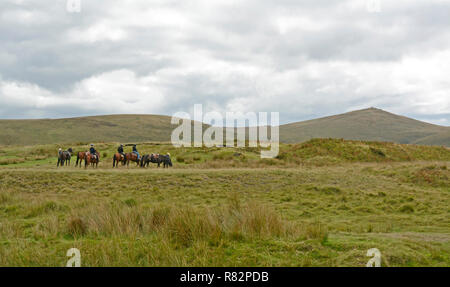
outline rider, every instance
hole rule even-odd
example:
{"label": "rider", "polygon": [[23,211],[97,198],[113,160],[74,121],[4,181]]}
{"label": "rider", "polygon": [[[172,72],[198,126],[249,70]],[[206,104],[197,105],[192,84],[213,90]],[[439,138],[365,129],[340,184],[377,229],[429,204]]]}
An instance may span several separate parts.
{"label": "rider", "polygon": [[138,151],[137,150],[136,144],[134,144],[133,147],[133,153],[137,154],[138,159],[140,159],[140,155]]}
{"label": "rider", "polygon": [[90,154],[96,157],[97,154],[96,149],[95,149],[93,144],[91,144],[90,147]]}
{"label": "rider", "polygon": [[118,153],[122,155],[125,160],[125,156],[123,148],[123,144],[120,144],[119,148],[118,149]]}

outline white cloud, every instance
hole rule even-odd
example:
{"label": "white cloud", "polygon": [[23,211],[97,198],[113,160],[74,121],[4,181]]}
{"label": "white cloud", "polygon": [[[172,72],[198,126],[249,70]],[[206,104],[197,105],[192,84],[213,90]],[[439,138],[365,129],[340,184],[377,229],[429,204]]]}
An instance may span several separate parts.
{"label": "white cloud", "polygon": [[447,13],[450,3],[438,0],[382,1],[382,13],[368,13],[364,1],[294,1],[290,0],[270,1],[263,0],[233,1],[83,1],[81,13],[70,14],[65,11],[65,1],[8,1],[0,3],[0,88],[0,117],[55,117],[110,113],[144,113],[171,114],[179,110],[190,111],[195,103],[202,103],[206,109],[242,111],[279,111],[282,122],[298,120],[372,106],[450,126],[450,82],[447,78],[450,64],[450,20]]}
{"label": "white cloud", "polygon": [[8,82],[6,81],[0,82],[0,97],[3,107],[20,107],[26,110],[39,110],[51,113],[57,112],[59,108],[64,108],[71,107],[76,110],[86,113],[95,113],[99,111],[104,114],[125,113],[149,113],[157,114],[166,104],[164,96],[159,89],[155,80],[151,77],[137,77],[134,72],[127,70],[117,70],[88,78],[75,84],[73,88],[69,92],[62,94],[57,94],[41,88],[36,85],[27,83]]}

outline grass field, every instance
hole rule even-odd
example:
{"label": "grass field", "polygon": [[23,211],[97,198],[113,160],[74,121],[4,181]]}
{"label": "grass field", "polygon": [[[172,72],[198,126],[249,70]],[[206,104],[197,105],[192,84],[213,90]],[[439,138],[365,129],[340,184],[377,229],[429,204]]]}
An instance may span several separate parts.
{"label": "grass field", "polygon": [[[161,143],[138,144],[141,154],[150,152],[171,153],[174,165],[171,169],[158,169],[153,164],[148,170],[132,166],[112,169],[112,156],[117,143],[96,143],[102,157],[98,170],[73,167],[56,168],[56,152],[59,145],[0,146],[0,266],[63,266],[67,263],[66,251],[73,246],[81,250],[82,266],[364,266],[369,259],[365,254],[369,248],[379,248],[383,266],[450,266],[450,150],[446,148],[369,142],[320,139],[300,144],[282,144],[276,159],[260,159],[257,148],[177,148]],[[77,151],[87,149],[87,144],[73,144],[63,146]]]}

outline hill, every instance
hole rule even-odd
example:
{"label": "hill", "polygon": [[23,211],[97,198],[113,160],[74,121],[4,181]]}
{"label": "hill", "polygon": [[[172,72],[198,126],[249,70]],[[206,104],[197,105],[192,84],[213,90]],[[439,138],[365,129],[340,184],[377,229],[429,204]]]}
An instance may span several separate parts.
{"label": "hill", "polygon": [[408,144],[443,145],[450,146],[450,128],[431,124],[402,116],[397,115],[375,108],[365,109],[327,117],[284,125],[280,126],[280,141],[288,143],[303,142],[313,138],[341,138],[351,140],[384,141]]}
{"label": "hill", "polygon": [[[176,126],[170,123],[171,117],[159,115],[107,115],[105,116],[98,116],[56,119],[20,120],[0,120],[0,145],[25,145],[80,142],[84,143],[95,142],[165,142],[170,141],[171,132]],[[379,109],[371,108],[338,115],[284,125],[280,126],[280,141],[284,143],[293,143],[304,142],[314,138],[341,138],[350,140],[383,141],[410,144],[450,146],[450,128],[427,123],[394,114]]]}
{"label": "hill", "polygon": [[170,141],[171,130],[176,126],[170,125],[171,117],[158,115],[107,115],[105,116],[97,116],[57,119],[19,120],[0,120],[0,144],[7,145],[26,145],[75,142],[132,142],[155,141]]}

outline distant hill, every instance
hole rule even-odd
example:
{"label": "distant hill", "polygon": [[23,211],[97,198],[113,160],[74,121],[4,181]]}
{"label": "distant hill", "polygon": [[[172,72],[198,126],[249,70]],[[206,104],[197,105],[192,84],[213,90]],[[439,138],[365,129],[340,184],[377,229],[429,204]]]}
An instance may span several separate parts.
{"label": "distant hill", "polygon": [[[170,123],[172,117],[157,115],[108,115],[98,116],[58,119],[18,120],[0,120],[0,145],[25,145],[57,143],[121,142],[125,143],[142,142],[170,142],[171,132],[177,126]],[[394,114],[375,108],[371,108],[338,115],[284,125],[280,126],[280,141],[286,143],[304,142],[314,138],[341,138],[351,140],[382,141],[411,144],[430,145],[439,145],[450,146],[450,128],[427,123]]]}
{"label": "distant hill", "polygon": [[375,108],[365,109],[317,119],[293,123],[280,126],[280,141],[290,143],[303,142],[313,138],[341,138],[351,140],[382,141],[393,142],[407,144],[440,145],[450,146],[450,127],[444,127],[423,122],[402,116],[397,115]]}
{"label": "distant hill", "polygon": [[96,116],[60,119],[16,120],[0,120],[0,144],[7,145],[32,145],[34,144],[88,142],[132,142],[155,141],[170,141],[171,132],[176,126],[170,125],[171,117],[167,116],[153,115],[107,115],[105,116]]}

